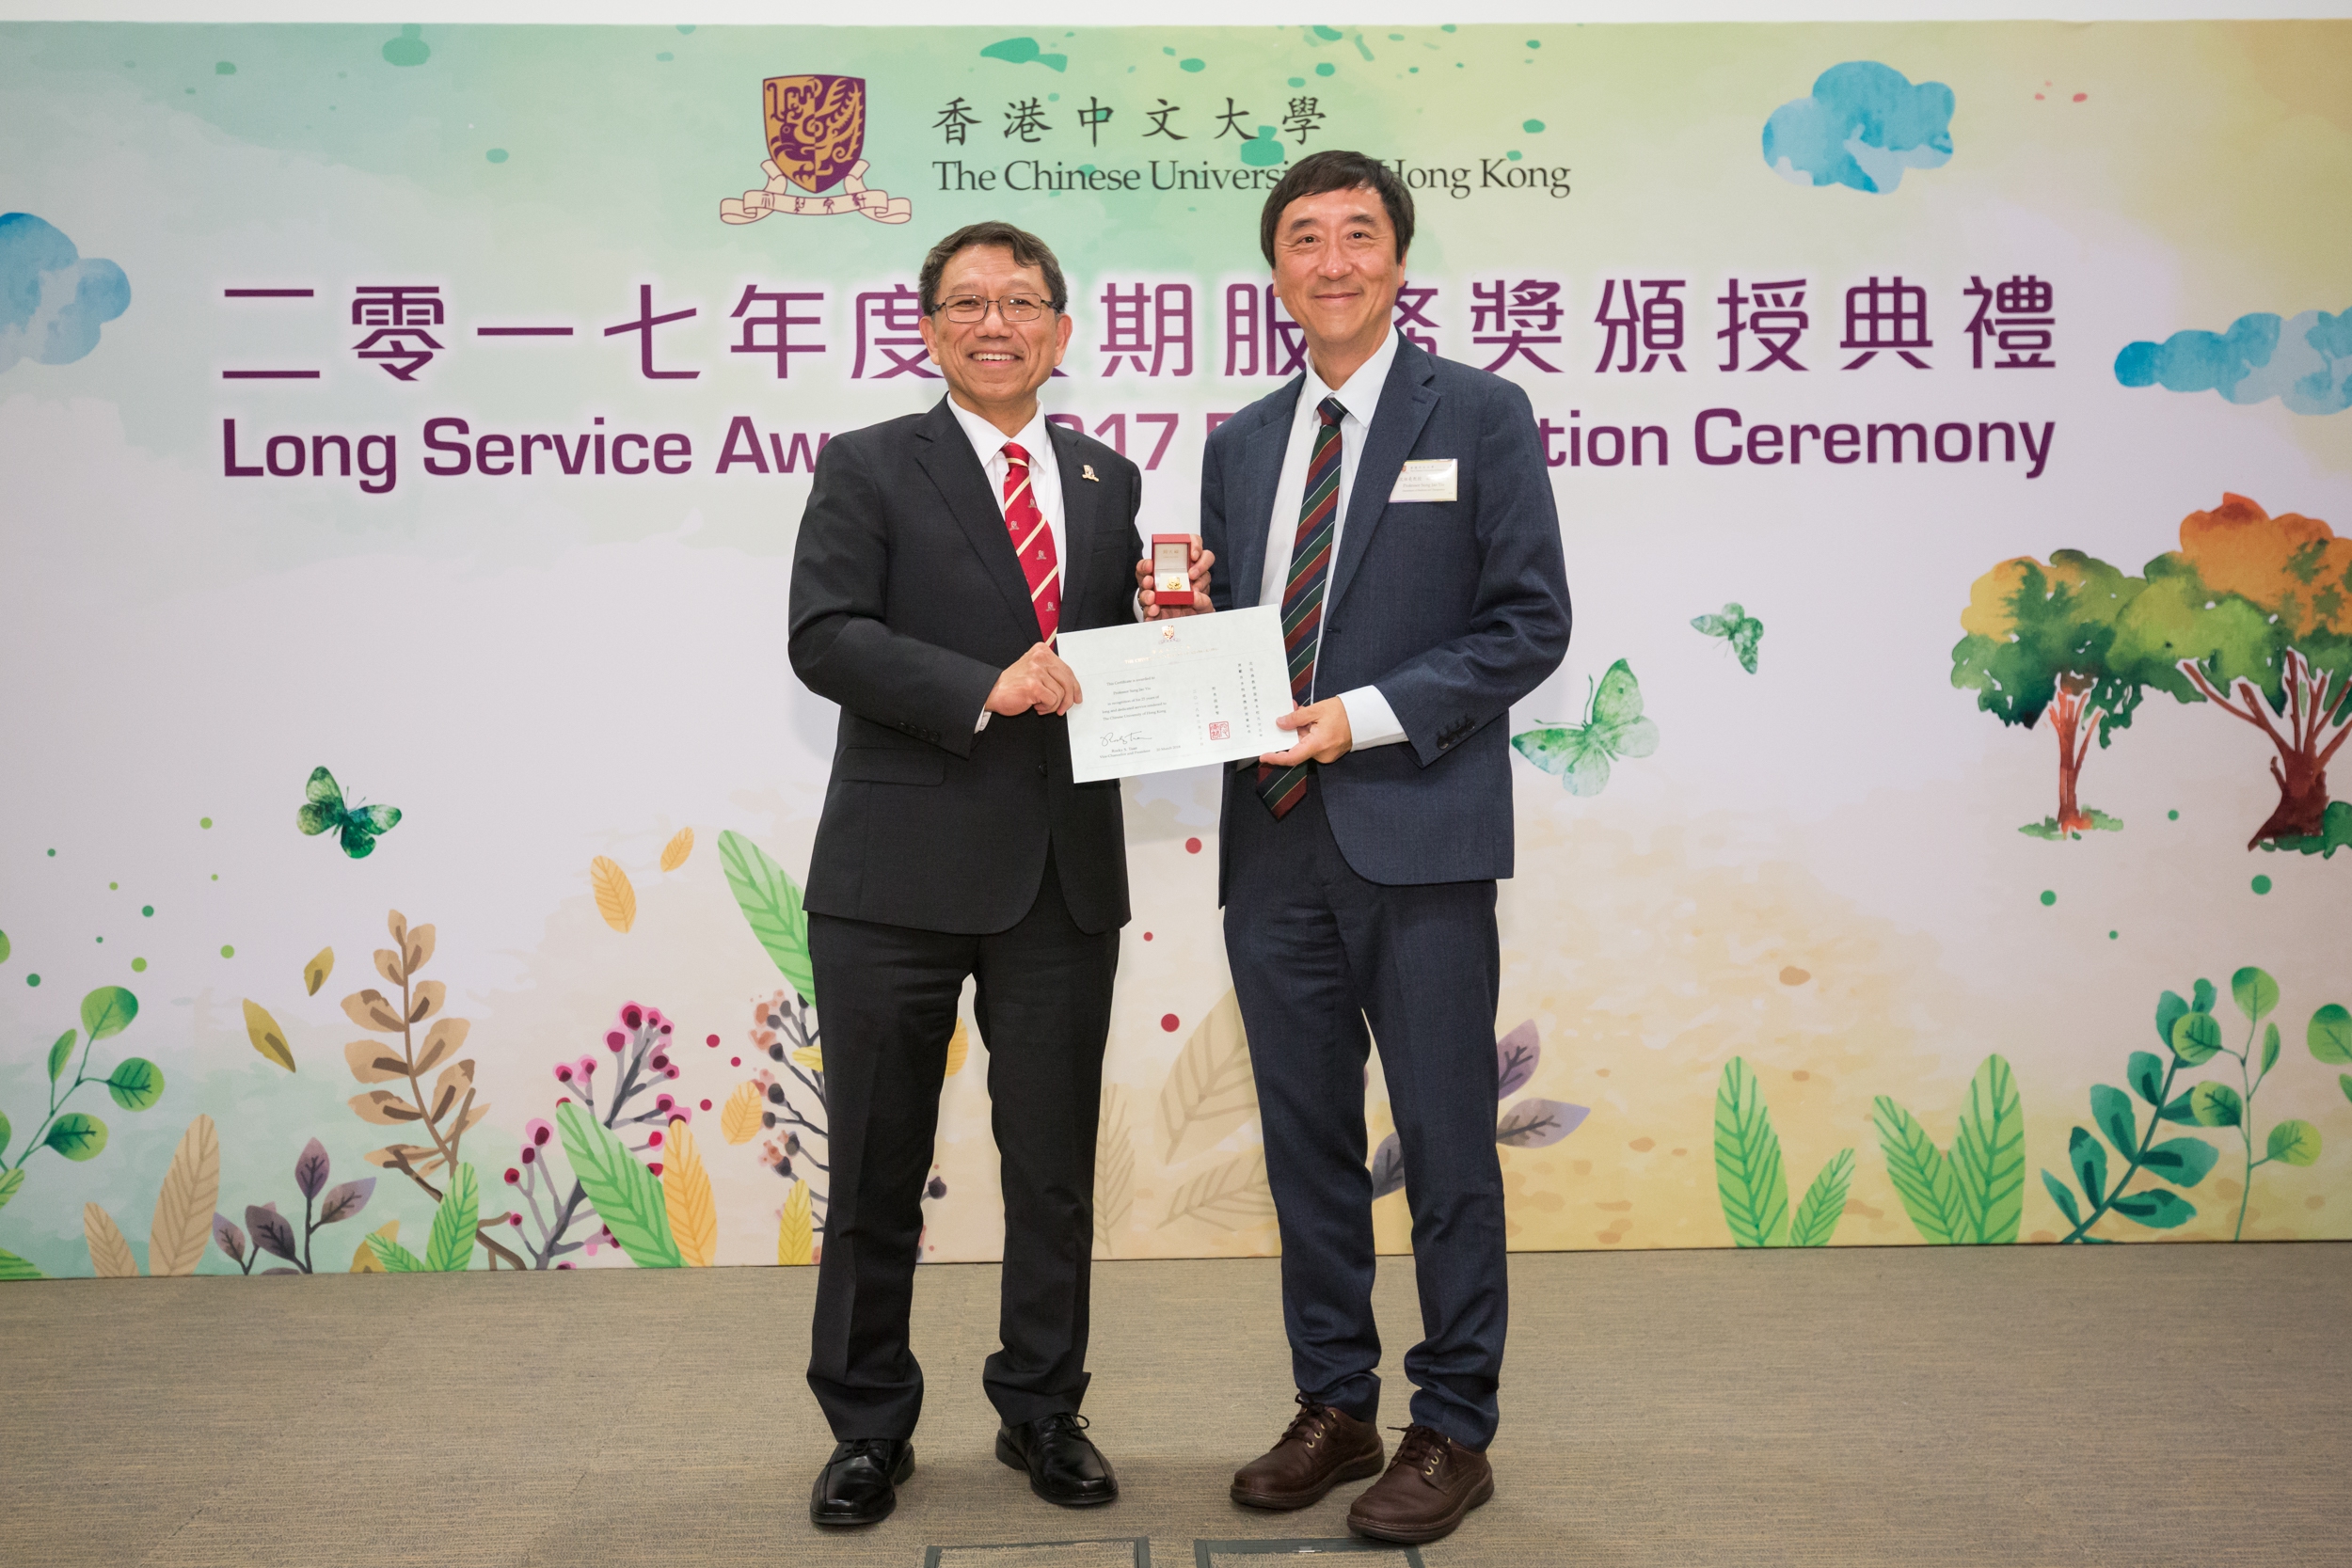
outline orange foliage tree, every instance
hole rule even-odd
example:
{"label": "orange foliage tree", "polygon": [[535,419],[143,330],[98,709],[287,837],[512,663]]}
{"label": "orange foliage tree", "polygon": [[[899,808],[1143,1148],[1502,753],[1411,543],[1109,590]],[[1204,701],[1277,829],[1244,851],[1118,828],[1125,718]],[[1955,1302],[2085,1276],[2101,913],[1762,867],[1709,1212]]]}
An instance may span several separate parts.
{"label": "orange foliage tree", "polygon": [[2290,513],[2272,516],[2249,498],[2226,493],[2219,508],[2189,514],[2180,527],[2180,548],[2147,563],[2144,587],[2120,613],[2110,662],[2185,703],[2204,702],[2263,734],[2274,749],[2269,768],[2280,792],[2279,803],[2248,842],[2298,847],[2327,841],[2330,821],[2326,768],[2352,730],[2352,540],[2337,538],[2326,522]]}

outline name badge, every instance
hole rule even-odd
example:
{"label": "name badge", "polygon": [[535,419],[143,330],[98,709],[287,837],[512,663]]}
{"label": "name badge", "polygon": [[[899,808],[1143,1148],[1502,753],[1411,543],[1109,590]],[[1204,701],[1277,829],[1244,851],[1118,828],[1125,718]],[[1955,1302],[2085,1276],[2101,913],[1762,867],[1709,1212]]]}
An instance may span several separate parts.
{"label": "name badge", "polygon": [[1422,502],[1452,502],[1457,499],[1458,460],[1449,459],[1406,461],[1389,499],[1391,503]]}

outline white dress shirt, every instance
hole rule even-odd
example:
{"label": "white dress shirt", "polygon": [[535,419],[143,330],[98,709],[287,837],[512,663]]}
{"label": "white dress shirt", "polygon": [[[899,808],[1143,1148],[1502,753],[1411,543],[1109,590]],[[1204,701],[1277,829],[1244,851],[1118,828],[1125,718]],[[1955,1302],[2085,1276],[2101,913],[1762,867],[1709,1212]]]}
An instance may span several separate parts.
{"label": "white dress shirt", "polygon": [[[950,394],[947,404],[981,461],[1001,517],[1005,511],[1005,482],[1011,466],[1004,451],[1005,445],[1017,442],[1028,454],[1031,493],[1052,537],[1057,572],[1063,572],[1066,562],[1064,514],[1058,462],[1041,405],[1019,434],[1009,438],[984,418],[964,408]],[[992,716],[984,706],[976,722],[975,733],[985,730]],[[1061,598],[1066,606],[1070,585],[1064,571]]]}
{"label": "white dress shirt", "polygon": [[[1336,569],[1353,486],[1370,425],[1397,351],[1397,335],[1391,327],[1372,356],[1338,388],[1327,388],[1309,360],[1273,503],[1259,604],[1279,607],[1287,581],[1314,438],[1322,424],[1317,408],[1327,396],[1335,397],[1346,411],[1341,422],[1342,467],[1330,555],[1333,573]],[[1407,735],[1377,686],[1368,685],[1339,694],[1348,721],[1354,750],[1404,741]]]}

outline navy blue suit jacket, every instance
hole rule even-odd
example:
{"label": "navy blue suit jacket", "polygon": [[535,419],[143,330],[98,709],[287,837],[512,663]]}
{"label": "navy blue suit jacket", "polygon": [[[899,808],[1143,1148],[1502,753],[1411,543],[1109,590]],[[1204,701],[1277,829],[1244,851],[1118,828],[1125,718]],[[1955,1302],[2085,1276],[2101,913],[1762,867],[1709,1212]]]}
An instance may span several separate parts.
{"label": "navy blue suit jacket", "polygon": [[[1361,452],[1327,594],[1315,681],[1318,698],[1376,685],[1408,735],[1404,742],[1353,752],[1319,770],[1325,808],[1340,850],[1365,879],[1394,886],[1510,877],[1514,844],[1508,710],[1560,666],[1570,640],[1570,609],[1555,506],[1532,404],[1522,389],[1494,375],[1429,355],[1408,341],[1400,342]],[[1202,541],[1216,556],[1210,594],[1219,610],[1259,603],[1271,512],[1303,374],[1221,424],[1207,439],[1202,480]],[[1393,504],[1388,499],[1406,460],[1457,459],[1457,499]],[[1248,794],[1228,789],[1226,808],[1263,809]]]}

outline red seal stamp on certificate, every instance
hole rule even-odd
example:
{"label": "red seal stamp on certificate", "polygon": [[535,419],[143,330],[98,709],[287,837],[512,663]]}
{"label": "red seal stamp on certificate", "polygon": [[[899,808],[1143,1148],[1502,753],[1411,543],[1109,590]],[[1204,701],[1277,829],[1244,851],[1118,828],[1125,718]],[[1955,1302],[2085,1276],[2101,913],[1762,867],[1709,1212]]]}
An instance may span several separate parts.
{"label": "red seal stamp on certificate", "polygon": [[1231,739],[1231,721],[1215,721],[1207,725],[1209,737],[1212,742],[1223,742]]}
{"label": "red seal stamp on certificate", "polygon": [[1191,609],[1192,593],[1190,572],[1194,546],[1190,534],[1155,534],[1152,538],[1152,585],[1157,605]]}

